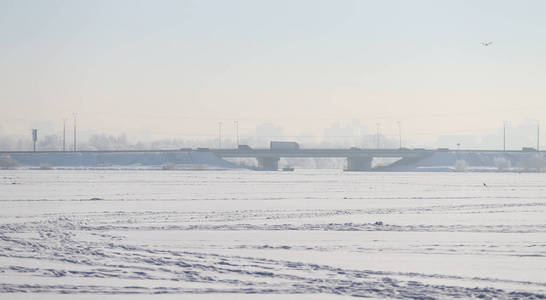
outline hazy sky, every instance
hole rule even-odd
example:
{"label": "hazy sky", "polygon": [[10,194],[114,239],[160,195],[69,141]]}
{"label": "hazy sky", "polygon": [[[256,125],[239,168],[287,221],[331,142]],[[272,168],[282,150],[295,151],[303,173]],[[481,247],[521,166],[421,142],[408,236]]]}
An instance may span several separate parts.
{"label": "hazy sky", "polygon": [[[78,112],[79,128],[87,132],[126,133],[132,138],[174,137],[179,138],[213,137],[217,134],[219,121],[223,122],[224,135],[232,134],[234,120],[239,120],[241,135],[254,135],[256,126],[270,122],[281,127],[286,136],[323,136],[326,129],[359,120],[360,127],[374,133],[378,122],[385,135],[397,135],[397,121],[401,122],[405,136],[414,140],[434,138],[441,135],[497,132],[505,119],[517,124],[546,120],[546,1],[316,1],[128,1],[50,1],[0,0],[0,134],[27,134],[33,126],[49,134],[61,130],[62,120]],[[493,41],[492,46],[482,47],[482,41]]]}

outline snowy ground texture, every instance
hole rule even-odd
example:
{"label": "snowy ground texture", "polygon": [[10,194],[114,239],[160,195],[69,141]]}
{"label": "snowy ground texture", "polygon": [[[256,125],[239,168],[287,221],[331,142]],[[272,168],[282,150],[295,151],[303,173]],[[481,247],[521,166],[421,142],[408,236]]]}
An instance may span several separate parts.
{"label": "snowy ground texture", "polygon": [[546,174],[450,173],[349,173],[323,170],[286,172],[219,171],[117,171],[62,170],[0,170],[0,299],[13,299],[326,299],[359,296],[374,298],[482,298],[509,299],[518,298],[543,299],[546,295]]}

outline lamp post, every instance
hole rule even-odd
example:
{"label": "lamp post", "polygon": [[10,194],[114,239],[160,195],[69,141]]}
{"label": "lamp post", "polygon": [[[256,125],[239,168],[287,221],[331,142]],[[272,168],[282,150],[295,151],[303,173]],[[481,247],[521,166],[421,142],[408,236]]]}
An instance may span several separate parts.
{"label": "lamp post", "polygon": [[218,146],[220,150],[221,148],[222,137],[221,133],[222,135],[221,129],[222,131],[222,122],[218,122]]}
{"label": "lamp post", "polygon": [[234,121],[236,133],[236,146],[238,149],[239,143],[239,122],[236,120]]}
{"label": "lamp post", "polygon": [[540,151],[540,124],[537,120],[537,151]]}
{"label": "lamp post", "polygon": [[77,144],[76,136],[77,138],[76,123],[76,113],[73,113],[74,125],[73,123],[74,127],[74,134],[73,147],[73,151],[76,152],[77,148],[76,146]]}
{"label": "lamp post", "polygon": [[376,133],[376,148],[379,149],[380,143],[380,123],[376,123],[377,130]]}
{"label": "lamp post", "polygon": [[506,151],[506,125],[508,124],[510,125],[509,121],[503,121],[503,151]]}
{"label": "lamp post", "polygon": [[402,138],[401,125],[400,121],[397,121],[398,128],[399,132],[399,149],[403,148],[402,147]]}
{"label": "lamp post", "polygon": [[63,146],[62,148],[64,153],[66,150],[66,120],[67,119],[63,118]]}

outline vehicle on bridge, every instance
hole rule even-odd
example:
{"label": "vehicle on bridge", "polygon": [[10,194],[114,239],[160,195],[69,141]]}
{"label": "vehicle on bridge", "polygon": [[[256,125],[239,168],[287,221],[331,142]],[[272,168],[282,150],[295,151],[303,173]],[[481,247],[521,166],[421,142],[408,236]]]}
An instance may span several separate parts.
{"label": "vehicle on bridge", "polygon": [[240,150],[252,150],[252,148],[248,145],[238,145],[237,149]]}
{"label": "vehicle on bridge", "polygon": [[299,150],[300,148],[298,143],[297,142],[283,141],[271,141],[270,144],[270,149],[273,150]]}

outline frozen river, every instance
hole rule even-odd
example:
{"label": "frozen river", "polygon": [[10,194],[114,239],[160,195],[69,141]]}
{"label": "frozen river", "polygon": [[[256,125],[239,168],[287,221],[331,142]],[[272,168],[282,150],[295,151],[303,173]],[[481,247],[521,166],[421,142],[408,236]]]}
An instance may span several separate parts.
{"label": "frozen river", "polygon": [[359,296],[374,298],[544,298],[546,293],[546,174],[488,173],[348,173],[332,170],[297,170],[293,172],[213,171],[141,171],[35,170],[0,170],[0,299],[214,299],[326,299]]}

